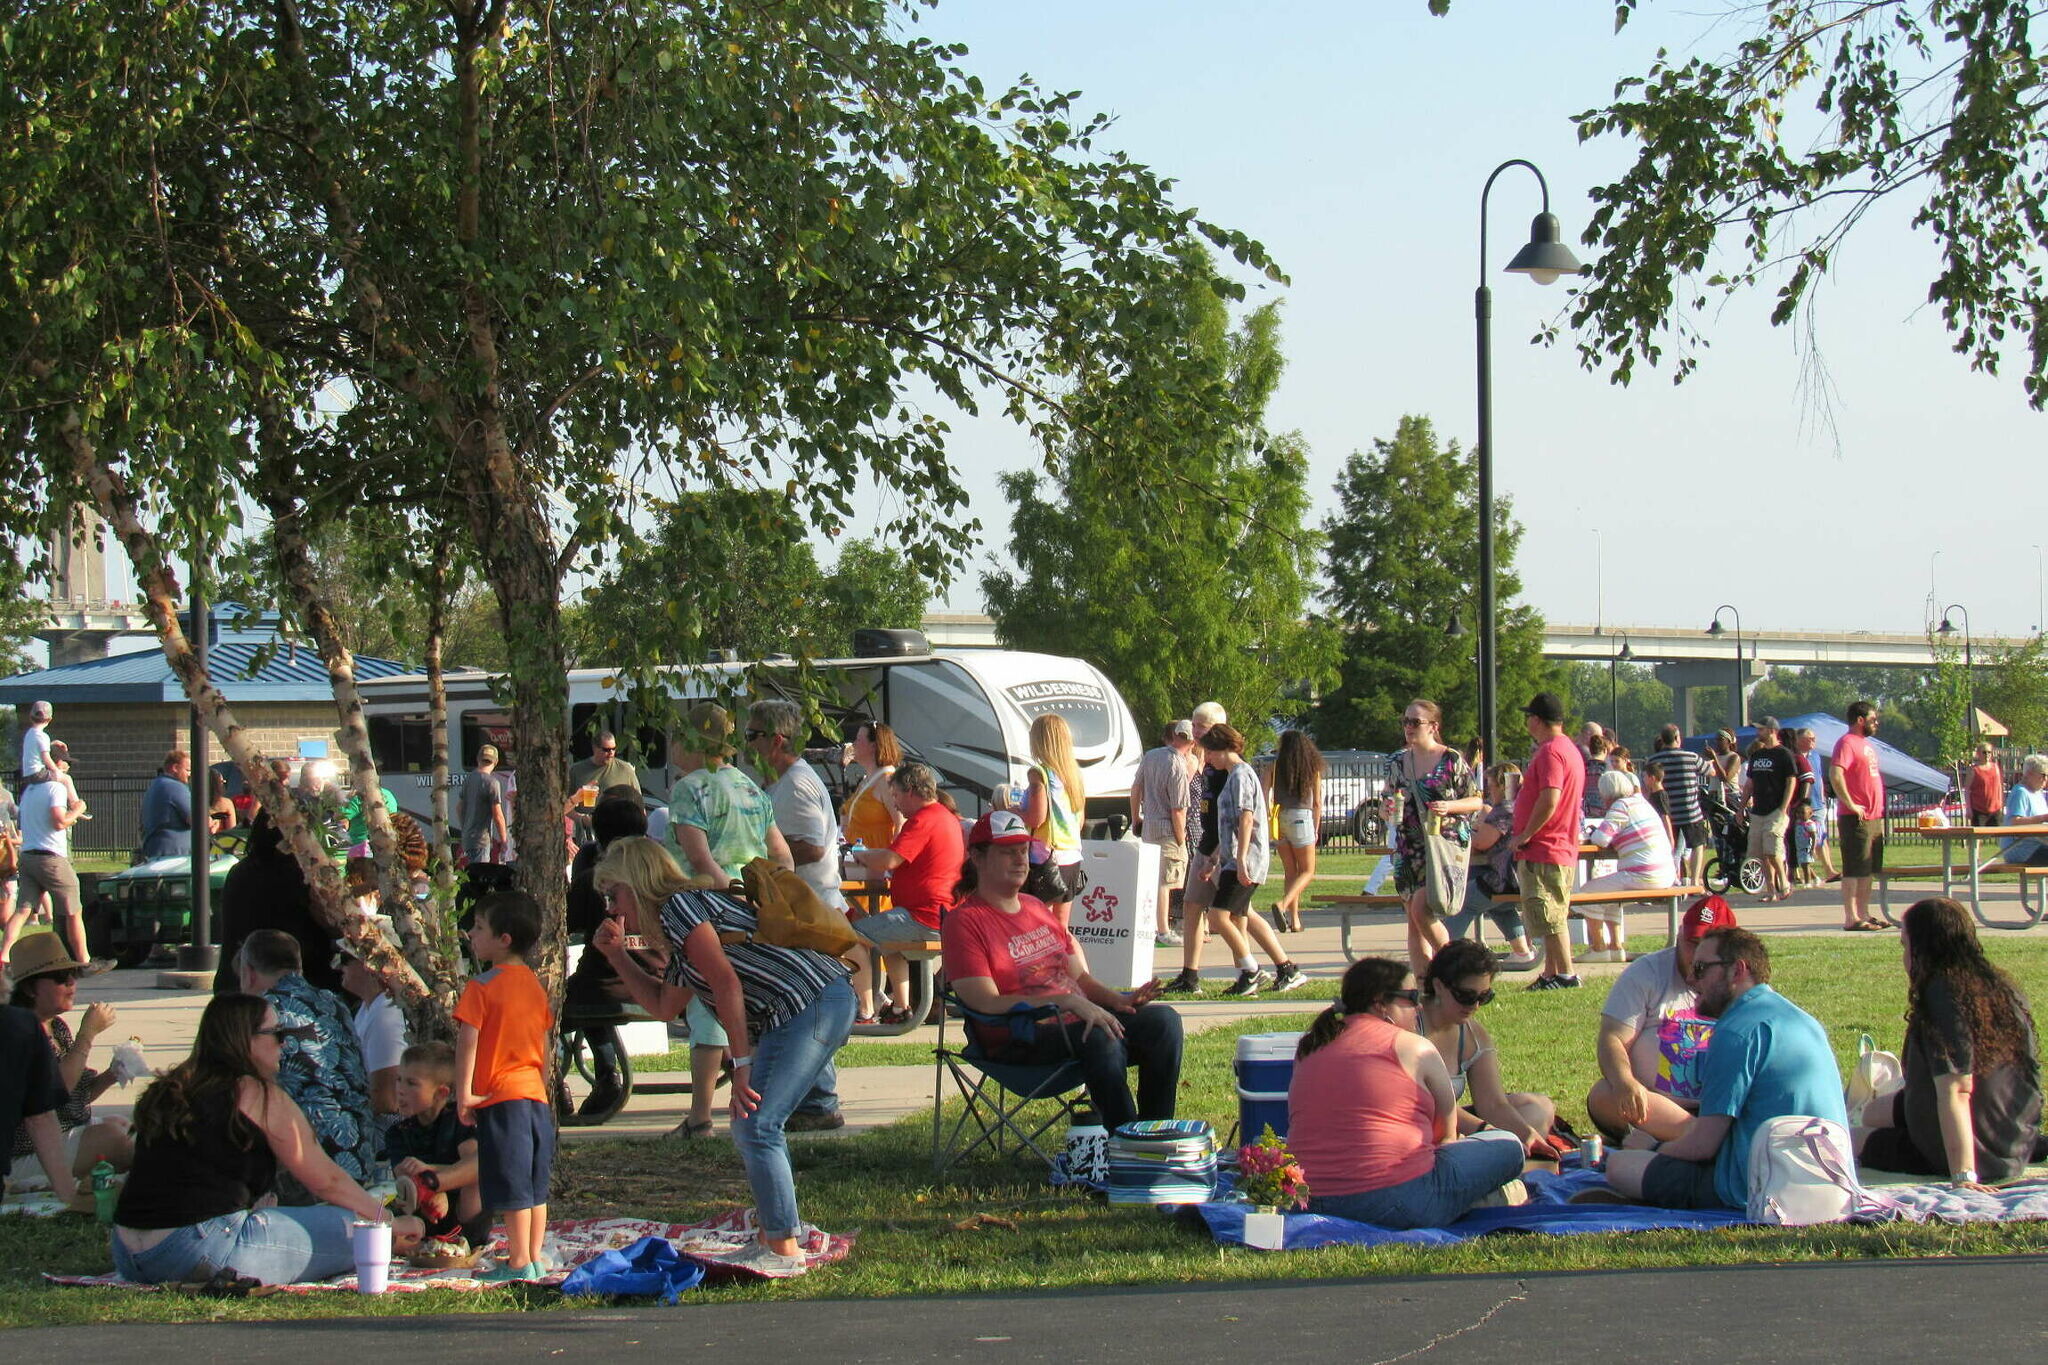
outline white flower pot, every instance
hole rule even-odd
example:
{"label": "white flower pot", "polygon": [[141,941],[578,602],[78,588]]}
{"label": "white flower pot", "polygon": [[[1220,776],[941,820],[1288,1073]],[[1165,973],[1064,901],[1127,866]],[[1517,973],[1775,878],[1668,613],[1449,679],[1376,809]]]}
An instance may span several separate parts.
{"label": "white flower pot", "polygon": [[1245,1215],[1243,1237],[1246,1245],[1263,1249],[1276,1250],[1284,1249],[1285,1233],[1285,1217],[1272,1206],[1261,1206]]}

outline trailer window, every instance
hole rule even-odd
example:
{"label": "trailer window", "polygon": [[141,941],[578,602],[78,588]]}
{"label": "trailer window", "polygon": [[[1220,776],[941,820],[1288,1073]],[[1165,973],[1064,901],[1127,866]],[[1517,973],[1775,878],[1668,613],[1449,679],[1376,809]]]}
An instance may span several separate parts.
{"label": "trailer window", "polygon": [[475,767],[479,750],[486,743],[494,745],[499,751],[499,770],[505,770],[517,768],[516,757],[511,746],[512,732],[510,712],[495,710],[470,710],[462,713],[461,722],[460,766],[466,770]]}
{"label": "trailer window", "polygon": [[427,714],[385,715],[367,717],[367,726],[372,756],[381,774],[422,773],[431,770],[433,742],[431,724]]}
{"label": "trailer window", "polygon": [[1113,711],[1111,699],[1100,685],[1077,679],[1058,679],[1017,685],[1006,689],[1007,695],[1024,715],[1033,720],[1043,714],[1058,714],[1067,721],[1076,749],[1085,750],[1108,744],[1113,739]]}

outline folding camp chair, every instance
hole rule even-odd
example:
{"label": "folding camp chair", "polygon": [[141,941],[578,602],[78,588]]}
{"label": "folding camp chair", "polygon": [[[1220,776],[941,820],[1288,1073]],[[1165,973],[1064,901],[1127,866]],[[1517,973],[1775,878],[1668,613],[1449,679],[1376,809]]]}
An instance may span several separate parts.
{"label": "folding camp chair", "polygon": [[[1021,1156],[1027,1150],[1049,1165],[1063,1143],[1064,1126],[1086,1107],[1083,1070],[1070,1045],[1066,1058],[1049,1062],[1005,1062],[989,1055],[971,1024],[1007,1029],[1018,1044],[1029,1045],[1041,1023],[1050,1020],[1057,1029],[1057,1008],[1017,1006],[1006,1014],[990,1015],[971,1011],[947,989],[939,1024],[934,1083],[933,1170],[935,1177],[966,1155],[985,1147],[997,1155]],[[945,1085],[948,1075],[965,1106],[947,1130],[944,1108]],[[948,1018],[960,1017],[963,1043],[949,1048],[947,1038]],[[1029,1112],[1032,1105],[1044,1099],[1056,1102],[1042,1112]],[[1052,1150],[1042,1143],[1050,1133]]]}

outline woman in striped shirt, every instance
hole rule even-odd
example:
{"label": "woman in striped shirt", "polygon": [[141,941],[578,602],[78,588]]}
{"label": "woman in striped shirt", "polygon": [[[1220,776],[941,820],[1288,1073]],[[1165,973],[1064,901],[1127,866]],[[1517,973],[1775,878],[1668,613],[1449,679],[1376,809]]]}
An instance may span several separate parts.
{"label": "woman in striped shirt", "polygon": [[[698,993],[709,998],[730,1042],[732,1137],[742,1156],[754,1198],[759,1239],[735,1260],[775,1278],[801,1274],[807,1267],[783,1126],[847,1039],[857,1007],[845,962],[812,950],[776,947],[752,938],[759,924],[753,906],[723,891],[689,889],[677,892],[658,908],[659,928],[670,949],[667,972],[659,981],[631,960],[620,920],[607,918],[592,942],[613,963],[636,1001],[656,1018],[674,1019]],[[609,885],[608,868],[635,858],[644,837],[616,840],[598,866],[594,881]]]}
{"label": "woman in striped shirt", "polygon": [[[1597,791],[1605,816],[1587,837],[1590,842],[1609,851],[1618,862],[1617,871],[1589,880],[1581,889],[1585,891],[1662,888],[1674,883],[1673,853],[1663,820],[1644,797],[1633,773],[1612,770],[1600,776]],[[1589,951],[1580,956],[1580,961],[1626,963],[1624,916],[1621,906],[1589,904],[1582,907],[1587,926]]]}

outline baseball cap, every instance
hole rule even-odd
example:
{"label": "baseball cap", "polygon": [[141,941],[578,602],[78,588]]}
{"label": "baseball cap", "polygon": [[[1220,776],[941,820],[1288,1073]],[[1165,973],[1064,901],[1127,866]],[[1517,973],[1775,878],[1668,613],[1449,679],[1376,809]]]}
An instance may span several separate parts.
{"label": "baseball cap", "polygon": [[1688,908],[1680,922],[1679,939],[1696,942],[1708,933],[1718,929],[1738,927],[1737,919],[1729,905],[1722,896],[1711,894],[1699,899]]}
{"label": "baseball cap", "polygon": [[969,847],[1002,846],[1031,842],[1032,837],[1029,828],[1015,811],[992,810],[978,819],[971,828],[968,839]]}
{"label": "baseball cap", "polygon": [[1768,731],[1773,732],[1779,731],[1781,727],[1777,718],[1773,716],[1765,716],[1757,721],[1755,728],[1760,733]]}
{"label": "baseball cap", "polygon": [[1560,723],[1565,719],[1565,711],[1562,703],[1556,694],[1547,691],[1537,693],[1528,704],[1521,708],[1524,714],[1534,716],[1554,725]]}
{"label": "baseball cap", "polygon": [[500,756],[498,749],[494,745],[484,744],[478,751],[477,759],[480,763],[486,761],[496,763]]}
{"label": "baseball cap", "polygon": [[1173,722],[1169,728],[1168,734],[1173,738],[1188,739],[1193,739],[1193,728],[1192,723],[1189,719],[1183,718]]}

